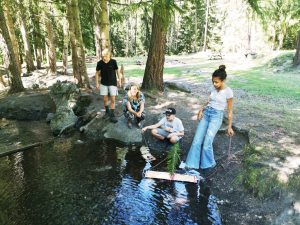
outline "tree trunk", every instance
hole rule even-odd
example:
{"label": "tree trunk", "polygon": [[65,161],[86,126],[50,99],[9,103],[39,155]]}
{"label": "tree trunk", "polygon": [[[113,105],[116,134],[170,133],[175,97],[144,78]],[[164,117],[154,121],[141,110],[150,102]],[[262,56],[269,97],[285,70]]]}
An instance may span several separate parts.
{"label": "tree trunk", "polygon": [[97,7],[99,3],[96,0],[96,6],[94,10],[94,32],[95,40],[96,54],[97,60],[100,60],[101,58],[101,37],[100,20],[100,12],[99,14],[100,9]]}
{"label": "tree trunk", "polygon": [[38,0],[32,0],[30,3],[31,16],[32,20],[33,28],[33,37],[35,53],[35,58],[37,66],[37,69],[41,69],[42,67],[43,55],[42,51],[44,38],[41,31],[41,27],[39,19],[40,19],[40,15],[39,17],[40,11],[39,4]]}
{"label": "tree trunk", "polygon": [[111,49],[110,39],[109,32],[110,32],[109,25],[108,5],[108,4],[107,0],[99,0],[101,1],[100,4],[101,9],[100,14],[100,23],[101,41],[101,50],[102,50],[106,48]]}
{"label": "tree trunk", "polygon": [[79,68],[77,50],[75,38],[75,30],[73,22],[72,10],[70,6],[71,3],[70,2],[67,6],[67,18],[69,22],[69,29],[71,48],[72,56],[72,60],[73,76],[77,81],[80,87],[82,84],[82,82],[81,77],[79,72]]}
{"label": "tree trunk", "polygon": [[10,13],[11,10],[10,9],[8,5],[4,5],[3,7],[4,13],[6,20],[6,22],[8,30],[12,43],[13,48],[16,55],[16,62],[18,66],[20,71],[22,71],[21,66],[20,60],[19,45],[15,34],[14,25],[13,19]]}
{"label": "tree trunk", "polygon": [[208,25],[209,9],[210,0],[206,0],[206,8],[205,23],[204,37],[203,46],[203,50],[205,53],[207,46],[207,39]]}
{"label": "tree trunk", "polygon": [[156,10],[154,10],[153,17],[152,26],[152,30],[150,44],[146,66],[144,75],[143,79],[142,88],[147,90],[154,89],[161,91],[163,91],[163,71],[165,59],[166,36],[166,30],[164,27],[162,19]]}
{"label": "tree trunk", "polygon": [[300,65],[300,31],[299,29],[298,34],[296,49],[296,53],[294,57],[293,64],[295,66],[296,66]]}
{"label": "tree trunk", "polygon": [[0,0],[0,29],[7,46],[7,52],[4,52],[7,56],[9,60],[9,66],[8,68],[11,81],[11,86],[9,92],[12,93],[20,92],[24,90],[24,89],[21,78],[21,72],[19,67],[18,66],[15,52],[14,51],[12,43],[7,26],[5,20],[4,14],[3,11],[2,3]]}
{"label": "tree trunk", "polygon": [[30,44],[29,39],[28,31],[26,25],[27,18],[26,15],[26,10],[24,6],[24,2],[22,1],[20,1],[19,5],[18,3],[19,10],[18,14],[19,18],[20,29],[22,37],[24,47],[25,55],[25,59],[27,71],[29,73],[35,70],[34,61],[33,62],[32,52],[32,48]]}
{"label": "tree trunk", "polygon": [[67,74],[68,57],[68,53],[69,39],[69,24],[67,19],[65,18],[64,17],[63,31],[64,35],[63,50],[63,74]]}
{"label": "tree trunk", "polygon": [[45,3],[43,11],[45,27],[46,37],[46,42],[48,49],[49,68],[49,71],[51,75],[55,75],[56,73],[56,49],[54,37],[54,33],[52,17],[50,13],[52,9],[51,8],[50,3]]}
{"label": "tree trunk", "polygon": [[[70,35],[71,33],[71,24],[74,35],[74,41],[72,45],[76,45],[72,47],[72,51],[76,51],[76,55],[72,53],[72,57],[77,57],[75,64],[77,63],[79,75],[78,80],[79,87],[90,88],[89,79],[87,74],[87,70],[85,60],[85,55],[82,36],[81,29],[80,21],[78,4],[78,0],[69,0],[68,3],[67,7],[69,12],[68,14],[68,18],[70,26]],[[74,68],[73,66],[73,70],[74,72]],[[72,35],[71,38],[72,40]]]}

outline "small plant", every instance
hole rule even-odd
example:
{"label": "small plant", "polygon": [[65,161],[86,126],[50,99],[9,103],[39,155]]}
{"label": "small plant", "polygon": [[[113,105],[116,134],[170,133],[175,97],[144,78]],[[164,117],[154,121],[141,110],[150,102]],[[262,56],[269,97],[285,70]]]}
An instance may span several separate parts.
{"label": "small plant", "polygon": [[253,146],[249,145],[244,148],[243,172],[237,177],[238,182],[239,181],[257,197],[259,198],[263,198],[272,194],[280,185],[280,184],[277,178],[277,174],[265,165],[259,162],[263,156],[263,152],[256,150]]}
{"label": "small plant", "polygon": [[175,143],[171,148],[167,156],[167,171],[171,174],[173,175],[176,169],[176,168],[180,161],[180,148],[179,143]]}

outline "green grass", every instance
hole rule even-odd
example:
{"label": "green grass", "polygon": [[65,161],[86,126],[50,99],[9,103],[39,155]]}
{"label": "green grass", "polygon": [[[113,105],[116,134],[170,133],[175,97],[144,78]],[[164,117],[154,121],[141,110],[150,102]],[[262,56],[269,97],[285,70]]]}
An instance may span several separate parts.
{"label": "green grass", "polygon": [[273,73],[263,67],[257,67],[246,71],[238,71],[234,74],[234,78],[230,82],[230,86],[234,88],[242,89],[254,94],[262,96],[271,96],[277,98],[290,98],[296,100],[300,100],[300,76],[295,74],[286,72],[282,73]]}

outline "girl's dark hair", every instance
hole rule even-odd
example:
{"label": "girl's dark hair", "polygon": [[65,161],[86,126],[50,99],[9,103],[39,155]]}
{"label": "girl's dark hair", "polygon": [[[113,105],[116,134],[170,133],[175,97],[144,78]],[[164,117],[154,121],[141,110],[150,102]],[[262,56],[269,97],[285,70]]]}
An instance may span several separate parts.
{"label": "girl's dark hair", "polygon": [[216,77],[220,78],[221,81],[224,81],[226,79],[227,75],[226,70],[225,71],[226,67],[225,65],[221,65],[220,64],[219,69],[215,70],[212,75],[212,77]]}

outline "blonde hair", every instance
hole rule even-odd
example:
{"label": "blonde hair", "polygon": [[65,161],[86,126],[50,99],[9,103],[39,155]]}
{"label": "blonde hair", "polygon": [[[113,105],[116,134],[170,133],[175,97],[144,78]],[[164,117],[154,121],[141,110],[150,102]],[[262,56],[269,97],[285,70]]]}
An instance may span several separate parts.
{"label": "blonde hair", "polygon": [[111,51],[107,48],[106,48],[102,50],[101,56],[106,56],[106,55],[110,57],[111,55]]}
{"label": "blonde hair", "polygon": [[[130,101],[134,99],[134,97],[136,97],[138,100],[140,96],[140,87],[136,84],[131,84],[127,95],[128,97],[128,101]],[[132,97],[131,90],[132,87],[136,87],[137,89],[137,91],[136,96],[133,96]]]}

